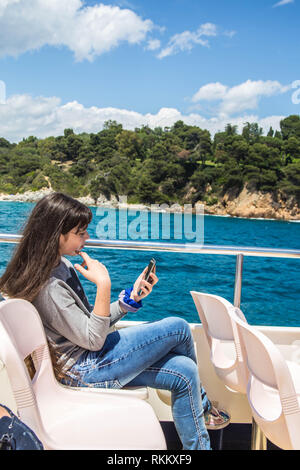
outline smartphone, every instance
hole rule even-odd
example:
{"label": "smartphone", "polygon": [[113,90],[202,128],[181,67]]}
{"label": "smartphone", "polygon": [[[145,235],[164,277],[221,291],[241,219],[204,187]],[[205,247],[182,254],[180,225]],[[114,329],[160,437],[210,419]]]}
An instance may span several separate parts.
{"label": "smartphone", "polygon": [[[150,262],[149,262],[145,277],[144,279],[147,281],[149,280],[150,275],[154,270],[156,266],[156,260],[153,258],[151,258]],[[141,295],[142,291],[140,290],[141,291],[137,294],[140,295]]]}

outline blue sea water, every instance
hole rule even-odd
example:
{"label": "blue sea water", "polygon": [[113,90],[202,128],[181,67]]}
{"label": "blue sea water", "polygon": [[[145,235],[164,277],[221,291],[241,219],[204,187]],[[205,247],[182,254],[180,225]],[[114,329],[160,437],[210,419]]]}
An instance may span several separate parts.
{"label": "blue sea water", "polygon": [[[88,254],[106,265],[112,281],[112,300],[117,299],[119,292],[133,283],[153,255],[157,261],[157,274],[159,281],[149,296],[143,302],[143,308],[135,314],[128,314],[127,319],[149,321],[163,318],[172,315],[184,317],[189,322],[199,322],[195,307],[189,292],[195,290],[220,295],[233,303],[236,257],[231,255],[206,255],[198,254],[131,251],[127,250],[95,249],[88,248]],[[241,307],[249,322],[256,325],[300,326],[299,302],[300,298],[300,259],[263,258],[259,257],[245,257],[244,262]],[[258,220],[205,215],[204,220],[204,244],[250,246],[289,249],[300,249],[300,224],[295,222],[268,220]],[[35,203],[1,201],[0,206],[0,233],[20,233]],[[116,234],[120,233],[119,221],[123,220],[125,214],[115,210],[100,214],[96,207],[91,207],[93,218],[88,230],[91,238],[96,238],[99,233],[99,226],[109,214],[116,219]],[[3,273],[16,245],[0,243],[0,275]],[[80,275],[81,280],[92,305],[96,294],[96,287]],[[150,216],[148,222],[142,227],[140,240],[145,239],[146,232],[151,235]],[[177,243],[191,242],[188,232],[182,240],[174,239],[169,241]],[[166,242],[165,236],[162,230],[163,219],[160,213],[160,240]],[[80,256],[70,259],[73,263],[81,261]],[[128,225],[135,220],[136,216],[128,217]],[[196,225],[195,214],[192,218],[194,230]],[[171,213],[171,226],[174,220]],[[170,235],[174,235],[171,228]]]}

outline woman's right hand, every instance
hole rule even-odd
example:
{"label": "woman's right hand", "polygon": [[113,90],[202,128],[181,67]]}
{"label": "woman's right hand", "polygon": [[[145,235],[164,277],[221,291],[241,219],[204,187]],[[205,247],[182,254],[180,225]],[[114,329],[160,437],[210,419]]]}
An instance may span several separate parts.
{"label": "woman's right hand", "polygon": [[83,275],[84,277],[97,285],[100,284],[103,286],[103,284],[110,285],[111,283],[110,277],[107,269],[104,264],[103,264],[97,260],[93,259],[85,252],[79,252],[79,254],[83,259],[82,265],[76,264],[74,265],[75,269]]}

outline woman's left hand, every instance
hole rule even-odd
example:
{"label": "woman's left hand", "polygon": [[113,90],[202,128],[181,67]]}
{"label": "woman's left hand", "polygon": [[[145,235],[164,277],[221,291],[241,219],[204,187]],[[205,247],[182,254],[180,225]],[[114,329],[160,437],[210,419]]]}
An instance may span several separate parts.
{"label": "woman's left hand", "polygon": [[[145,277],[147,270],[147,266],[134,283],[132,292],[131,293],[130,298],[137,302],[146,297],[151,293],[153,287],[158,281],[159,280],[155,273],[155,267],[154,270],[150,275],[148,281],[147,281],[143,278]],[[141,295],[137,294],[141,291]]]}

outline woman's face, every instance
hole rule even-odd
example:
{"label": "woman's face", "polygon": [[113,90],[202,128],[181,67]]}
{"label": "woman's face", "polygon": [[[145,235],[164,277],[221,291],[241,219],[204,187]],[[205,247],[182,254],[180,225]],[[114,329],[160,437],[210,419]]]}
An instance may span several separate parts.
{"label": "woman's face", "polygon": [[78,229],[78,225],[70,231],[66,235],[61,234],[59,244],[59,252],[60,256],[68,255],[69,256],[76,256],[83,248],[86,240],[89,239],[89,235],[86,229]]}

